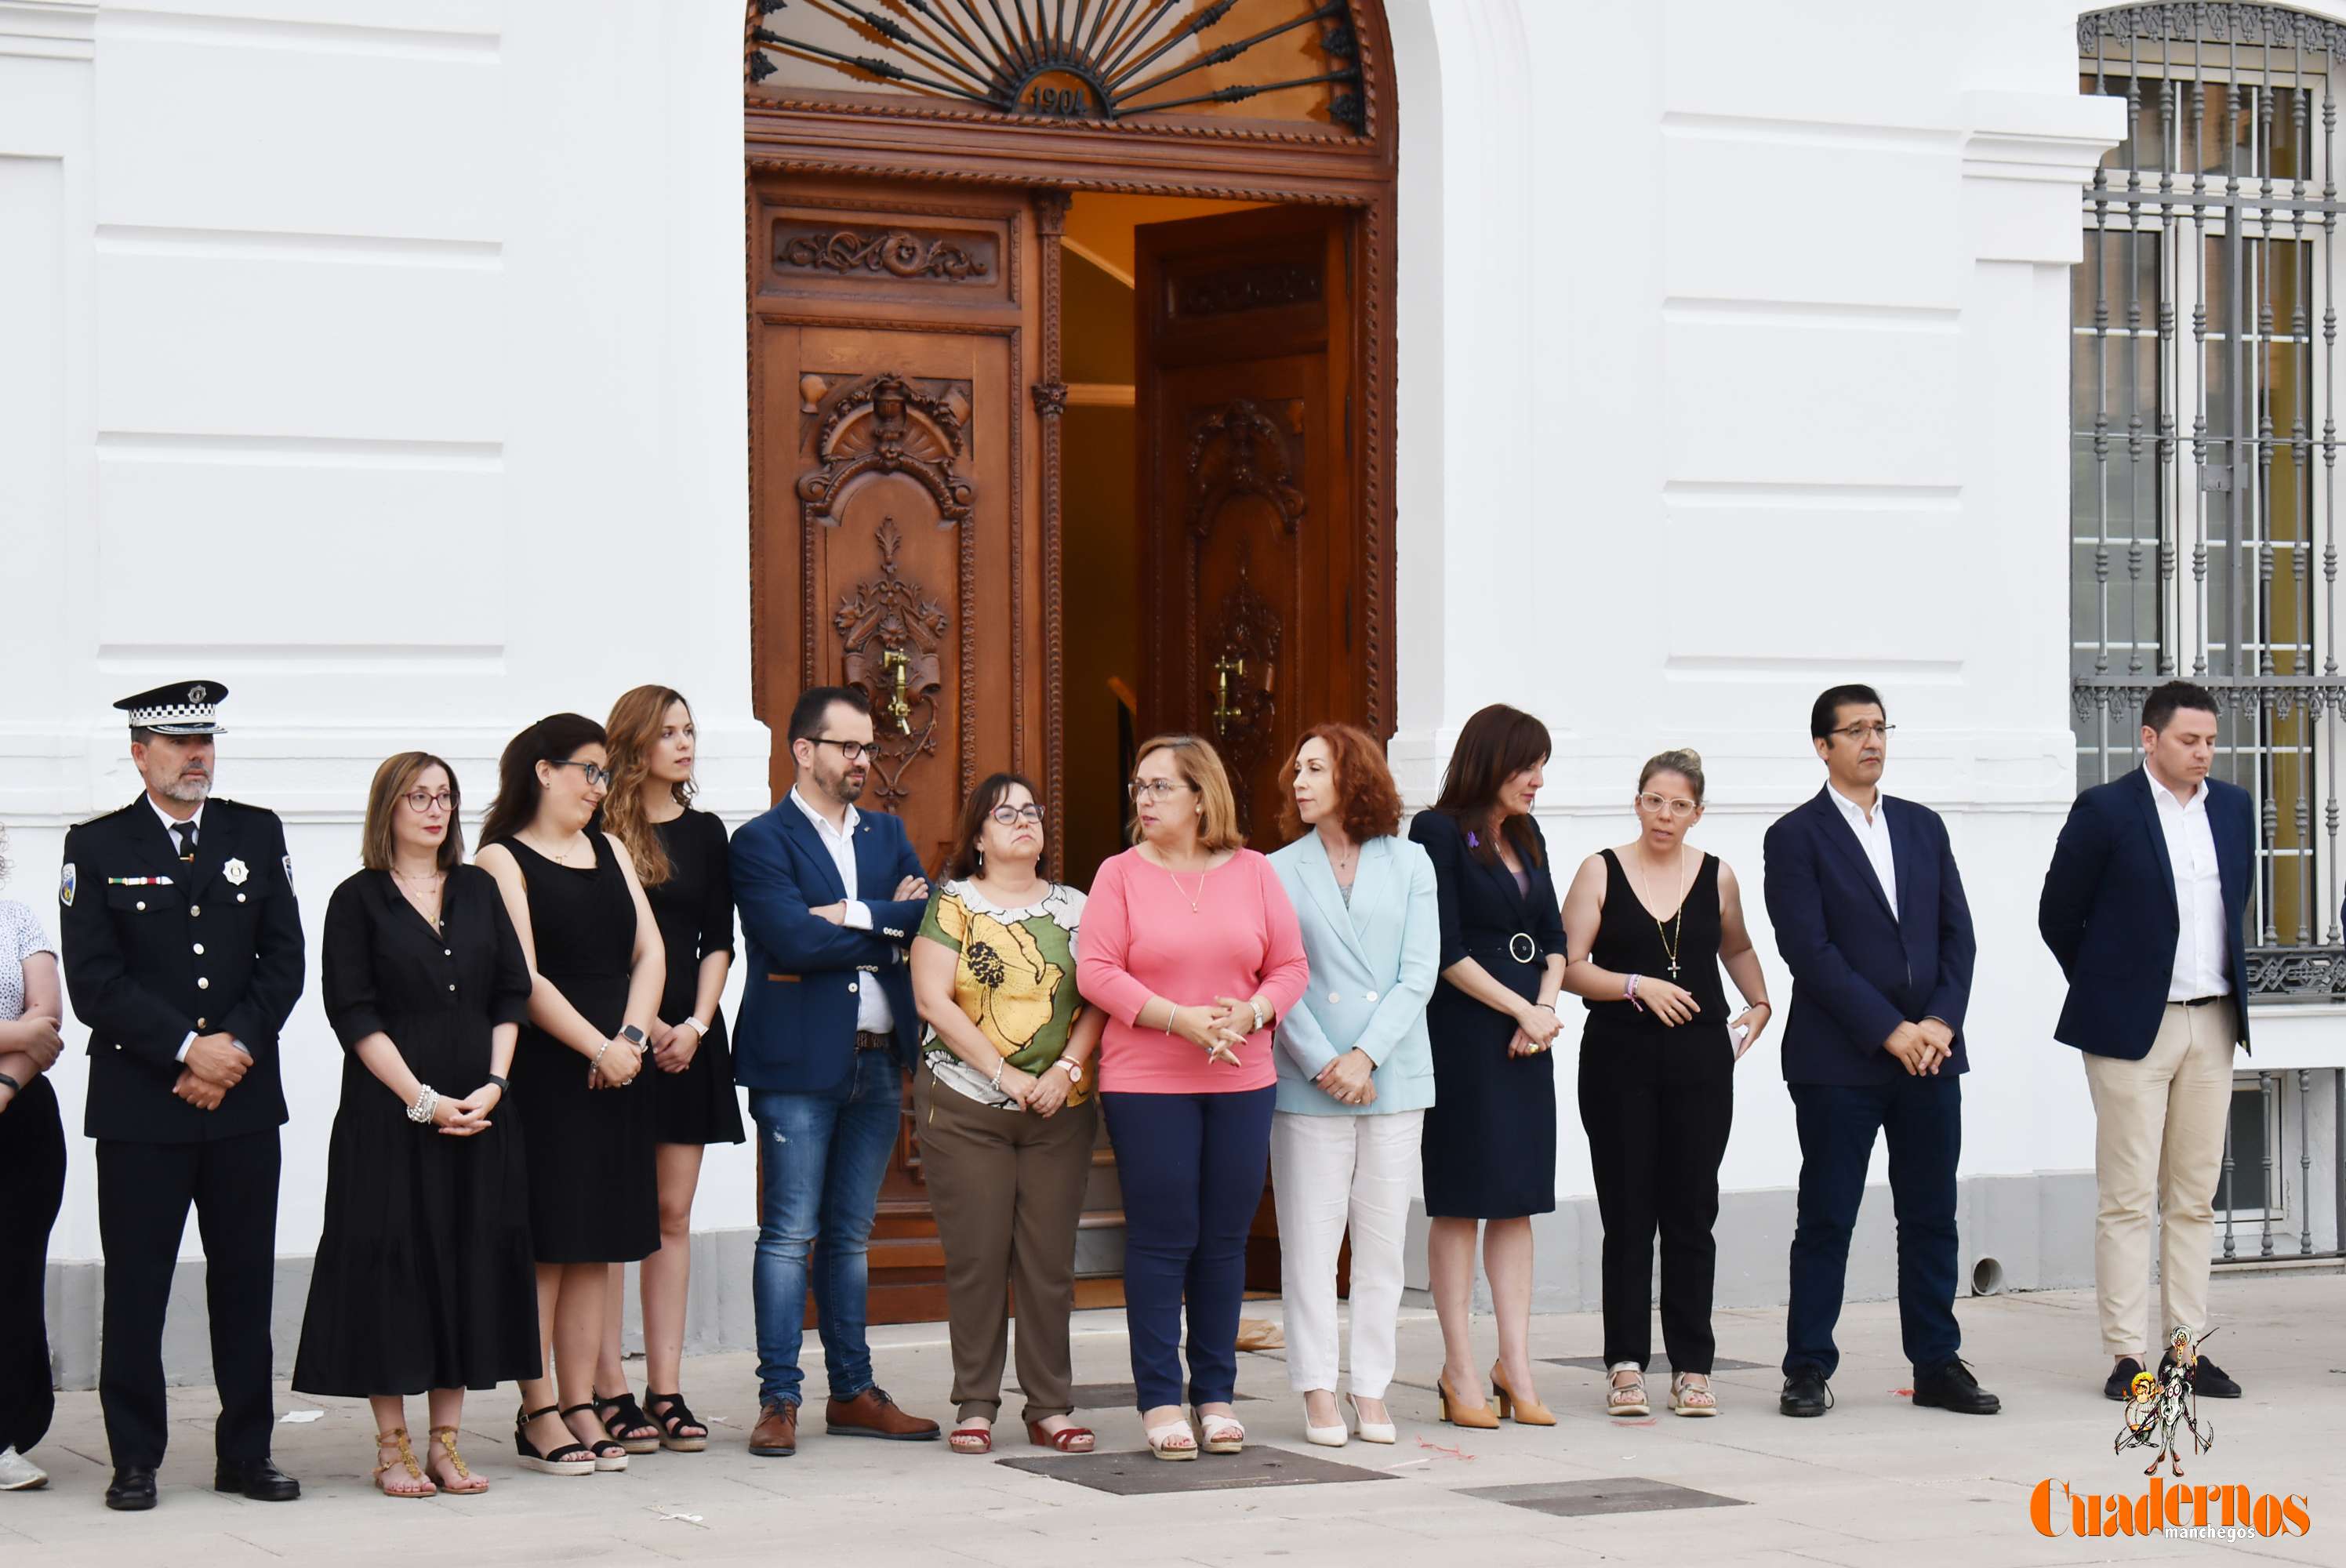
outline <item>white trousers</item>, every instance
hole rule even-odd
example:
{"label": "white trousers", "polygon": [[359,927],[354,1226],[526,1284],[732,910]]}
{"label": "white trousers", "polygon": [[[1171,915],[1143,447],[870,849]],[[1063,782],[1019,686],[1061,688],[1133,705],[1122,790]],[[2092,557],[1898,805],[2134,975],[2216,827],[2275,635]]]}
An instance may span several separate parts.
{"label": "white trousers", "polygon": [[1423,1110],[1360,1115],[1277,1113],[1271,1128],[1270,1160],[1282,1260],[1282,1291],[1290,1386],[1296,1391],[1336,1389],[1339,1371],[1337,1264],[1349,1221],[1352,1242],[1350,1278],[1352,1392],[1359,1398],[1382,1400],[1394,1370],[1398,1313],[1403,1284],[1404,1236],[1413,1182],[1419,1167]]}
{"label": "white trousers", "polygon": [[[2168,1003],[2149,1054],[2135,1062],[2088,1054],[2082,1058],[2096,1116],[2097,1214],[2096,1256],[2100,1326],[2106,1352],[2154,1363],[2175,1326],[2202,1336],[2209,1326],[2208,1298],[2214,1235],[2213,1214],[2230,1104],[2234,1044],[2232,1000],[2194,1008]],[[2160,1315],[2145,1331],[2153,1220],[2159,1227]]]}

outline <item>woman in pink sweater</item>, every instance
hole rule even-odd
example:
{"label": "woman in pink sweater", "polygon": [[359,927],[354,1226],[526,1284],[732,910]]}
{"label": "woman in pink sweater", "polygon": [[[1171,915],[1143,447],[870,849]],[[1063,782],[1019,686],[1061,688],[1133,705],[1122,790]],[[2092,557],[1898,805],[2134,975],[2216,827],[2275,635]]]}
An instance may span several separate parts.
{"label": "woman in pink sweater", "polygon": [[[1126,1297],[1133,1371],[1147,1441],[1160,1460],[1240,1451],[1246,1433],[1232,1414],[1246,1238],[1264,1187],[1275,1090],[1272,1023],[1301,997],[1310,974],[1296,915],[1269,860],[1244,847],[1229,777],[1212,746],[1198,737],[1156,737],[1141,748],[1130,787],[1136,812],[1135,846],[1102,865],[1090,891],[1077,966],[1080,993],[1107,1014],[1100,1061],[1101,1099],[1116,1151],[1126,1214]],[[1182,1422],[1181,1328],[1185,1292],[1188,1312],[1188,1390],[1198,1431]]]}

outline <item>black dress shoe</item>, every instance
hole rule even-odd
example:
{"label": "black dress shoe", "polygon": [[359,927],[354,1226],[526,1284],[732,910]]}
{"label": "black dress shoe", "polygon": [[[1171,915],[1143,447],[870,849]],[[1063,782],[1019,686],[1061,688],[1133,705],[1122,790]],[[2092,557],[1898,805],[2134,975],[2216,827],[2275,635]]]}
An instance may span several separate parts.
{"label": "black dress shoe", "polygon": [[2141,1361],[2130,1357],[2116,1361],[2105,1384],[2104,1396],[2110,1400],[2123,1402],[2131,1399],[2131,1384],[2134,1378],[2144,1371]]}
{"label": "black dress shoe", "polygon": [[215,1492],[239,1493],[252,1501],[278,1502],[297,1500],[301,1494],[301,1482],[280,1471],[270,1459],[219,1461],[216,1467]]}
{"label": "black dress shoe", "polygon": [[2001,1408],[1999,1397],[1983,1390],[1966,1364],[1957,1358],[1927,1373],[1917,1373],[1912,1390],[1912,1403],[1918,1407],[1943,1408],[1957,1413],[1978,1414],[1997,1414]]}
{"label": "black dress shoe", "polygon": [[[2227,1399],[2241,1398],[2240,1386],[2208,1358],[2200,1356],[2192,1369],[2191,1380],[2195,1392],[2202,1397]],[[2170,1351],[2162,1357],[2159,1369],[2162,1380],[2174,1360]]]}
{"label": "black dress shoe", "polygon": [[151,1510],[158,1502],[156,1470],[148,1467],[124,1466],[114,1470],[112,1480],[105,1494],[105,1504],[109,1510],[130,1512]]}
{"label": "black dress shoe", "polygon": [[1832,1398],[1824,1373],[1812,1368],[1803,1368],[1787,1376],[1780,1398],[1780,1413],[1790,1417],[1821,1417],[1831,1407]]}

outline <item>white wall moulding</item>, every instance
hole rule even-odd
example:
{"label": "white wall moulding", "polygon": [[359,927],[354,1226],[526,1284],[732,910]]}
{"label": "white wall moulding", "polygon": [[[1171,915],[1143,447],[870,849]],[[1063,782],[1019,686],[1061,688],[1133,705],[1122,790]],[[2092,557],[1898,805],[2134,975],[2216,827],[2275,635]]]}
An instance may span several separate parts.
{"label": "white wall moulding", "polygon": [[495,240],[291,232],[273,230],[203,229],[149,225],[111,223],[99,225],[95,235],[96,249],[104,253],[240,260],[291,260],[457,268],[484,270],[497,270],[503,263],[503,244]]}
{"label": "white wall moulding", "polygon": [[0,57],[12,56],[33,59],[87,60],[93,56],[97,8],[96,0],[0,0]]}

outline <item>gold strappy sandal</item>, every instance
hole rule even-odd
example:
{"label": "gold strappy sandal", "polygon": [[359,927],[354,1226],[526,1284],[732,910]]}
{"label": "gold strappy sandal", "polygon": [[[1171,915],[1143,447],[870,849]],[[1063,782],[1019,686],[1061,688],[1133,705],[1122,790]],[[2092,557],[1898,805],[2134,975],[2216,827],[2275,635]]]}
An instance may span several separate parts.
{"label": "gold strappy sandal", "polygon": [[[425,1499],[437,1495],[439,1488],[423,1472],[413,1452],[407,1430],[403,1426],[377,1433],[378,1454],[384,1448],[395,1448],[398,1456],[395,1460],[378,1463],[372,1472],[373,1485],[387,1497]],[[403,1466],[412,1481],[409,1486],[397,1490],[385,1483],[384,1477],[392,1470]]]}
{"label": "gold strappy sandal", "polygon": [[450,1468],[461,1484],[444,1484],[441,1489],[452,1495],[474,1495],[489,1490],[491,1483],[484,1478],[476,1476],[470,1471],[456,1446],[457,1427],[449,1426],[431,1428],[431,1439],[443,1451]]}

